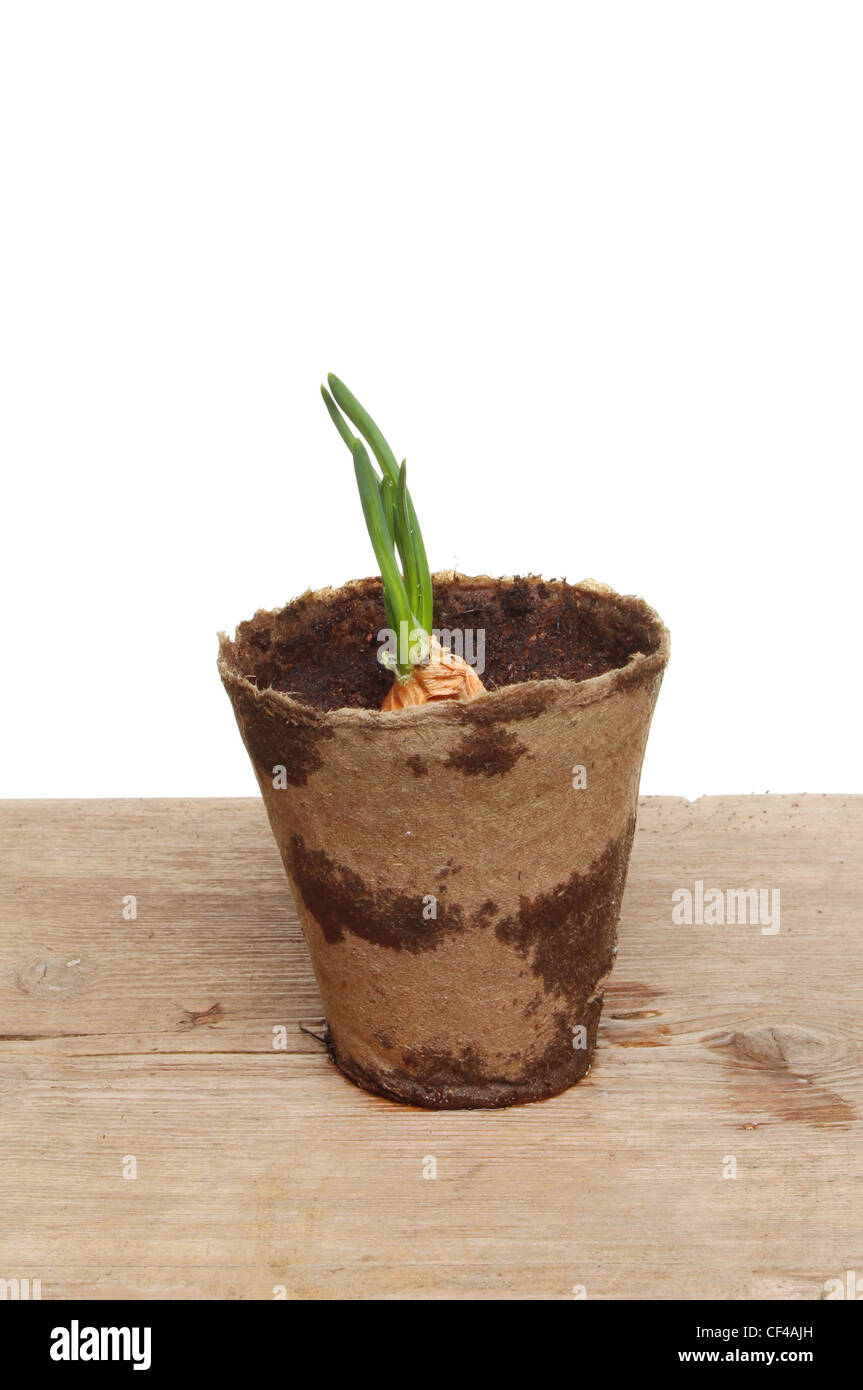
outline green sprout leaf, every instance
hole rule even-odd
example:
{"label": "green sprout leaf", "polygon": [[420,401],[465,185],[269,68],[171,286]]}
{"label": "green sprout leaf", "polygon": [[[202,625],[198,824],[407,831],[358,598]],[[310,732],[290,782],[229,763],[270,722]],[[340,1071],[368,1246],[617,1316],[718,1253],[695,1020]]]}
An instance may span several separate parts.
{"label": "green sprout leaf", "polygon": [[389,478],[385,477],[378,482],[381,499],[390,535],[394,542],[397,538],[396,531],[396,516],[397,494],[396,489]]}
{"label": "green sprout leaf", "polygon": [[[382,578],[388,624],[400,639],[403,632],[402,623],[406,623],[408,635],[412,625],[411,607],[402,576],[396,563],[392,536],[390,532],[377,478],[362,440],[355,440],[352,452],[356,479],[367,527]],[[403,679],[410,675],[410,664],[399,662],[398,674]]]}
{"label": "green sprout leaf", "polygon": [[405,586],[417,626],[422,627],[421,615],[423,604],[423,597],[419,581],[415,540],[412,532],[407,504],[406,479],[406,462],[403,461],[398,474],[394,520],[396,541],[402,561]]}
{"label": "green sprout leaf", "polygon": [[370,447],[384,474],[396,485],[398,477],[398,467],[394,454],[379,428],[351,392],[334,374],[330,373],[327,379],[334,398],[339,407],[359,431]]}
{"label": "green sprout leaf", "polygon": [[[408,631],[418,628],[422,637],[427,637],[433,628],[433,592],[427,556],[415,509],[406,484],[406,462],[398,466],[393,452],[379,428],[349,389],[334,374],[328,374],[329,391],[322,385],[321,393],[330,416],[343,441],[351,451],[366,524],[381,574],[388,626],[400,637],[402,620],[408,622]],[[362,441],[353,434],[347,421],[354,425],[369,446],[381,469],[382,477],[378,477]],[[400,679],[407,679],[412,668],[403,664],[396,669]],[[401,572],[396,561],[396,547],[401,561]]]}
{"label": "green sprout leaf", "polygon": [[321,393],[327,409],[341,437],[349,449],[352,450],[355,439],[345,420],[325,386],[321,385]]}
{"label": "green sprout leaf", "polygon": [[431,633],[433,626],[433,591],[430,571],[425,548],[419,524],[410,494],[405,487],[405,502],[414,548],[420,601],[419,617],[421,626],[426,633]]}

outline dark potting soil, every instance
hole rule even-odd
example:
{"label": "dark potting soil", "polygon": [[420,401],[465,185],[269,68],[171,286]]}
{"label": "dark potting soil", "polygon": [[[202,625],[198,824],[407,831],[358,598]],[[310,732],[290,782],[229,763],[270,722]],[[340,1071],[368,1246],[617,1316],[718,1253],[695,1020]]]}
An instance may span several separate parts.
{"label": "dark potting soil", "polygon": [[[488,690],[532,680],[559,677],[577,682],[625,665],[634,652],[652,653],[659,641],[656,628],[640,605],[630,605],[608,595],[557,582],[518,577],[491,587],[457,577],[434,580],[435,630],[485,631],[485,670],[481,677]],[[236,643],[237,666],[259,689],[274,688],[325,711],[346,707],[378,708],[393,679],[377,660],[378,631],[385,626],[380,580],[375,579],[322,597],[310,592],[275,614],[261,613],[239,626]]]}

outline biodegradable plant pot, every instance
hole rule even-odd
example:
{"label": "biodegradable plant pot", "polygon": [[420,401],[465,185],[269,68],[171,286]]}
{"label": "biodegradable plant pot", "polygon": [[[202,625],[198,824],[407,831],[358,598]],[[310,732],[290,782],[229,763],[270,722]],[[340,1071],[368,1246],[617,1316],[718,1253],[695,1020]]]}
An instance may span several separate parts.
{"label": "biodegradable plant pot", "polygon": [[436,576],[434,580],[437,627],[485,629],[487,694],[467,702],[443,701],[394,712],[377,709],[391,679],[375,660],[375,636],[383,624],[379,580],[306,594],[277,613],[260,612],[221,642],[219,664],[291,884],[326,1012],[330,1053],[344,1074],[370,1092],[432,1108],[498,1107],[551,1097],[577,1081],[590,1067],[606,981],[616,953],[616,930],[635,824],[639,779],[649,725],[669,652],[668,632],[648,605],[596,583]]}

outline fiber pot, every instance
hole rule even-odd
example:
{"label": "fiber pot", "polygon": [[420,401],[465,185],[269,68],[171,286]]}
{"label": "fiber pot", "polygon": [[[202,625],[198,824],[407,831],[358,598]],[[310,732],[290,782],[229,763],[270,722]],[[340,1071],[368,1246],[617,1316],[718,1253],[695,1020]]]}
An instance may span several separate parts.
{"label": "fiber pot", "polygon": [[550,1097],[578,1081],[591,1064],[604,989],[616,952],[616,930],[635,825],[639,777],[649,726],[669,651],[668,632],[648,605],[596,583],[434,576],[437,628],[485,630],[487,694],[465,703],[444,701],[390,713],[376,708],[391,679],[375,660],[377,633],[383,624],[379,579],[306,594],[279,612],[259,612],[230,639],[221,634],[219,669],[253,765],[292,888],[326,1012],[330,1053],[343,1074],[377,1095],[432,1108],[500,1107]]}

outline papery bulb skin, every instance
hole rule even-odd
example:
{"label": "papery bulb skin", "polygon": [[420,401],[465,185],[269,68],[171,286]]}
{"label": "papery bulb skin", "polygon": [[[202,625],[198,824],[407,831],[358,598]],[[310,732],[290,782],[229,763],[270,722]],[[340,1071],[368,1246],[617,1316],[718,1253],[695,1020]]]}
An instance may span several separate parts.
{"label": "papery bulb skin", "polygon": [[411,676],[406,682],[394,681],[381,706],[384,711],[398,710],[438,700],[470,700],[485,693],[485,688],[473,669],[462,657],[443,649],[436,638],[431,636],[428,661],[414,667]]}

